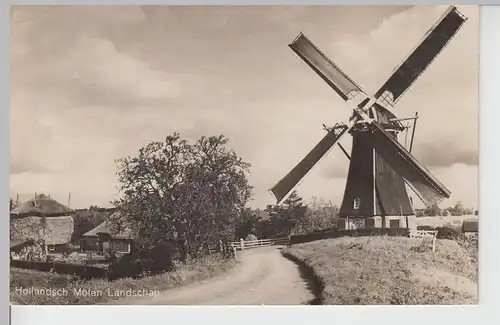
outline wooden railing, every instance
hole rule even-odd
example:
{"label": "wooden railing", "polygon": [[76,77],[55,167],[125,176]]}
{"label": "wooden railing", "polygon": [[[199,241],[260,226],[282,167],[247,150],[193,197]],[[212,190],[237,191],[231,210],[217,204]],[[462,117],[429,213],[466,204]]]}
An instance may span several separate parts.
{"label": "wooden railing", "polygon": [[412,238],[420,239],[424,240],[428,239],[432,240],[432,252],[435,253],[436,247],[436,242],[438,231],[434,230],[415,230],[411,229],[410,232],[409,237]]}
{"label": "wooden railing", "polygon": [[287,245],[291,242],[289,237],[280,237],[282,238],[265,239],[261,239],[249,241],[245,241],[244,239],[240,239],[240,241],[236,242],[232,242],[231,245],[235,250],[242,250],[269,246],[280,245]]}
{"label": "wooden railing", "polygon": [[410,230],[410,238],[431,238],[436,236],[437,235],[437,231],[431,230]]}

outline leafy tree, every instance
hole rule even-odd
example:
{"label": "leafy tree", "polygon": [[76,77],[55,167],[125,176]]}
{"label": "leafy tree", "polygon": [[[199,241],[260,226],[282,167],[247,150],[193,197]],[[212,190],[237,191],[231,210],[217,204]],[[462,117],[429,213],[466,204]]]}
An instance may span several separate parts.
{"label": "leafy tree", "polygon": [[298,195],[296,191],[293,191],[287,199],[279,206],[269,206],[265,209],[270,215],[270,219],[260,226],[264,228],[265,238],[288,236],[296,226],[297,224],[301,224],[303,219],[306,217],[307,206],[303,205],[303,199]]}
{"label": "leafy tree", "polygon": [[283,203],[284,206],[287,207],[294,209],[294,208],[298,208],[303,207],[303,201],[302,197],[300,197],[296,191],[293,191],[289,196]]}
{"label": "leafy tree", "polygon": [[464,207],[461,201],[458,201],[453,208],[453,215],[456,216],[460,216],[464,214]]}
{"label": "leafy tree", "polygon": [[171,238],[179,237],[186,240],[187,252],[192,255],[200,254],[202,248],[210,244],[214,245],[221,239],[231,240],[234,236],[235,222],[251,198],[251,187],[248,183],[247,174],[251,166],[242,160],[234,151],[227,148],[228,139],[223,136],[202,137],[193,143],[181,139],[178,132],[166,137],[164,142],[152,142],[140,149],[136,157],[125,157],[117,160],[120,198],[113,203],[121,212],[116,220],[112,220],[113,226],[118,229],[125,226],[135,231],[138,236],[140,247],[145,248]]}
{"label": "leafy tree", "polygon": [[13,199],[11,197],[10,200],[9,207],[10,211],[14,209],[15,208],[15,204]]}
{"label": "leafy tree", "polygon": [[313,197],[307,205],[307,209],[305,217],[301,221],[294,230],[298,233],[306,233],[328,229],[336,228],[337,224],[338,214],[338,207],[332,204],[332,202],[327,202],[323,200],[316,197]]}
{"label": "leafy tree", "polygon": [[473,215],[473,209],[469,208],[464,208],[463,211],[463,215]]}
{"label": "leafy tree", "polygon": [[81,237],[85,233],[96,227],[107,219],[107,214],[97,211],[90,209],[89,210],[85,209],[81,209],[74,212],[72,216],[74,223],[74,230],[72,236],[72,242],[76,243]]}
{"label": "leafy tree", "polygon": [[427,207],[424,212],[424,215],[429,216],[440,216],[441,214],[441,210],[437,204],[435,204],[430,207]]}
{"label": "leafy tree", "polygon": [[265,211],[258,209],[253,210],[248,207],[241,215],[236,225],[235,236],[234,240],[238,240],[241,238],[247,238],[247,236],[251,234],[255,235],[259,238],[265,238],[265,231],[266,223],[269,218],[269,214]]}

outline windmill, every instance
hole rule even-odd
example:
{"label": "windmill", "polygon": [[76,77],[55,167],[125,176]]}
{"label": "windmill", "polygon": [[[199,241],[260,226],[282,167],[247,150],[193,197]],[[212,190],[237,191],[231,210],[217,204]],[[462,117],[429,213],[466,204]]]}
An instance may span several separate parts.
{"label": "windmill", "polygon": [[[302,32],[289,46],[313,70],[344,100],[354,112],[347,123],[338,123],[331,127],[324,126],[327,133],[311,151],[284,177],[270,189],[280,205],[310,170],[337,144],[350,160],[344,196],[338,215],[345,221],[353,220],[362,221],[367,227],[369,220],[372,227],[385,227],[395,221],[398,227],[402,217],[406,217],[406,223],[408,227],[408,217],[415,214],[407,188],[411,189],[427,206],[431,206],[450,196],[450,191],[415,158],[410,153],[413,142],[413,133],[409,152],[398,140],[398,134],[406,128],[401,121],[414,119],[415,123],[418,116],[398,119],[390,110],[429,66],[467,20],[454,6],[450,6],[424,36],[422,40],[407,58],[396,68],[391,76],[373,96],[369,95],[310,41]],[[346,134],[351,134],[353,142],[350,156],[339,142]]]}

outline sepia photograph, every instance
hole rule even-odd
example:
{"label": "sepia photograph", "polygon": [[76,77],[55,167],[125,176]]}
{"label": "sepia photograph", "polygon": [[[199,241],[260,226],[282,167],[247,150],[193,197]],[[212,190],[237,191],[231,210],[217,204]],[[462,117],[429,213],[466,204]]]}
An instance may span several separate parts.
{"label": "sepia photograph", "polygon": [[218,6],[146,5],[142,6],[18,5],[10,7],[10,300],[13,305],[469,305],[478,304],[479,151],[479,6],[429,5]]}

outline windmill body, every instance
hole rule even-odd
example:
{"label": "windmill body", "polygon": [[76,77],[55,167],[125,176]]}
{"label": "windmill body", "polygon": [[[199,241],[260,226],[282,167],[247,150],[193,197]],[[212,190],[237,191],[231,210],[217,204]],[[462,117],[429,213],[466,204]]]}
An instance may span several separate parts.
{"label": "windmill body", "polygon": [[[349,219],[361,221],[365,226],[380,227],[392,226],[393,222],[399,228],[401,220],[408,222],[407,216],[414,215],[414,210],[407,189],[411,189],[426,205],[430,206],[450,196],[450,191],[398,142],[398,134],[406,129],[400,121],[409,119],[399,119],[390,110],[403,95],[429,66],[467,20],[454,6],[450,6],[430,29],[423,39],[403,63],[396,68],[391,76],[373,96],[369,95],[307,38],[302,33],[288,46],[330,86],[353,110],[353,114],[348,123],[338,123],[331,127],[325,127],[327,134],[296,166],[271,189],[279,204],[284,201],[310,170],[338,143],[349,159],[349,168],[343,200],[339,212],[341,218],[348,223],[343,226],[349,226]],[[350,156],[338,142],[349,133],[352,137],[352,148]]]}
{"label": "windmill body", "polygon": [[[407,217],[415,214],[404,179],[392,168],[374,148],[372,135],[369,127],[364,122],[358,122],[350,132],[353,141],[345,190],[339,213],[342,222],[340,227],[351,227],[351,221],[359,220],[356,224],[363,223],[367,226],[377,227],[388,226],[389,221],[394,220],[401,225],[407,225]],[[406,130],[401,124],[390,120],[396,118],[391,112],[378,105],[374,105],[369,112],[369,116],[374,118],[390,135],[396,139],[399,133]]]}

